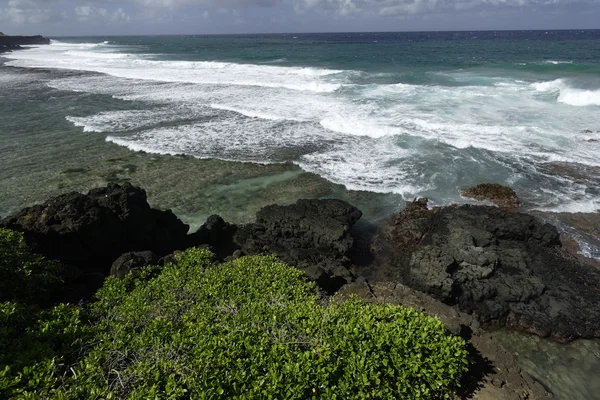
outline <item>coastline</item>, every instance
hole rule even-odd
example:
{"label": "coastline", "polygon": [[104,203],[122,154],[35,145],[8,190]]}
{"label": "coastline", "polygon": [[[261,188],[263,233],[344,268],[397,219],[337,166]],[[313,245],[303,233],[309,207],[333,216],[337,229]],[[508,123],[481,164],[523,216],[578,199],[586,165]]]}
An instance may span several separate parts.
{"label": "coastline", "polygon": [[[68,191],[84,192],[111,182],[118,183],[129,182],[147,189],[150,204],[154,207],[173,210],[193,230],[201,225],[209,215],[217,213],[233,223],[250,222],[259,209],[269,204],[291,204],[299,198],[338,197],[358,206],[365,212],[365,219],[377,220],[387,217],[405,206],[401,195],[353,191],[308,172],[291,163],[260,164],[196,158],[184,155],[165,155],[137,152],[105,140],[105,135],[86,132],[56,114],[54,107],[57,101],[66,101],[70,105],[86,103],[87,96],[56,91],[50,94],[45,93],[35,100],[38,109],[36,117],[13,123],[8,117],[20,110],[16,100],[28,101],[28,94],[22,94],[22,100],[13,96],[0,98],[0,107],[6,114],[0,122],[0,131],[6,135],[0,140],[1,165],[5,172],[0,180],[0,215],[4,216]],[[35,94],[45,89],[45,76],[65,75],[64,71],[40,70],[33,71],[4,66],[0,56],[0,68],[14,68],[22,79],[40,79]],[[51,120],[50,124],[38,123]]]}
{"label": "coastline", "polygon": [[[0,212],[3,217],[24,207],[71,190],[83,191],[112,182],[120,183],[129,182],[147,188],[151,205],[161,209],[170,208],[185,222],[191,225],[192,232],[203,223],[207,216],[216,213],[223,216],[227,221],[238,223],[248,222],[260,208],[269,204],[290,204],[302,197],[332,197],[341,198],[359,207],[365,214],[365,219],[384,220],[405,206],[401,196],[349,191],[342,186],[331,183],[292,164],[258,164],[231,162],[212,159],[202,160],[187,156],[157,155],[131,151],[125,148],[104,141],[102,135],[83,133],[89,136],[84,139],[73,137],[67,139],[71,150],[59,157],[40,151],[35,157],[27,158],[13,166],[16,175],[25,179],[7,179],[0,182],[5,198],[0,198],[0,203],[12,204]],[[41,140],[49,145],[65,136],[60,127],[64,122],[58,121],[53,132]],[[2,156],[19,157],[18,152],[13,154],[10,148],[2,149]],[[34,138],[31,143],[39,144],[40,139]],[[22,173],[23,168],[31,170],[26,174]]]}
{"label": "coastline", "polygon": [[[117,237],[130,230],[151,229],[138,237],[144,241],[156,234],[163,238],[154,244],[167,247],[159,254],[165,254],[173,249],[208,243],[223,259],[239,258],[239,249],[232,255],[227,243],[232,240],[241,247],[241,254],[260,254],[269,245],[284,261],[304,271],[310,276],[317,271],[305,266],[318,262],[323,268],[329,263],[348,262],[337,258],[350,250],[354,239],[358,249],[362,248],[360,231],[364,228],[350,229],[360,216],[360,211],[348,204],[337,200],[300,201],[293,206],[266,206],[257,215],[256,223],[236,226],[211,217],[196,234],[186,235],[187,228],[169,211],[149,210],[143,190],[127,185],[110,185],[106,188],[95,189],[87,195],[68,194],[49,200],[44,205],[21,211],[19,215],[3,220],[1,225],[38,235],[34,242],[52,252],[60,250],[53,258],[80,257],[75,250],[61,244],[69,236],[56,236],[56,232],[73,235],[84,243],[91,239],[96,243],[97,250],[82,244],[86,251],[99,251],[106,256],[106,244],[96,242],[98,238],[127,246],[124,241],[107,232],[94,231],[93,238],[86,234],[86,224],[97,224],[83,216],[96,214],[100,225],[111,230],[111,224],[101,223],[104,218],[111,218],[103,212],[87,214],[86,208],[105,207],[123,215],[125,226],[116,228]],[[554,398],[587,399],[593,391],[594,382],[573,373],[577,373],[577,365],[565,368],[559,359],[570,363],[583,355],[592,357],[592,362],[579,360],[588,376],[595,370],[593,358],[599,356],[599,340],[577,342],[566,345],[553,344],[546,339],[533,338],[529,335],[484,329],[477,318],[439,301],[428,295],[386,278],[366,281],[364,277],[356,274],[356,282],[342,286],[342,294],[353,294],[371,302],[404,305],[440,318],[452,333],[468,339],[474,347],[472,355],[477,360],[476,369],[469,374],[461,398],[489,399]],[[452,214],[456,211],[494,216],[501,212],[492,207],[448,207],[426,211],[434,217],[440,211]],[[106,268],[104,263],[123,250],[112,249],[114,254],[94,267],[85,262],[80,266],[91,271],[96,283],[99,278],[98,273]],[[540,353],[532,351],[531,340],[535,347],[544,349],[543,355],[555,361],[531,365],[531,359]],[[381,261],[386,263],[394,260],[372,247],[368,250]],[[545,234],[543,238],[534,232],[532,239],[550,243],[556,241]],[[323,281],[321,277],[315,280],[322,289],[328,287],[332,281],[330,277]],[[527,220],[527,215],[510,212],[511,218],[516,218],[515,222]],[[360,264],[362,257],[355,251],[346,254]],[[308,245],[309,253],[296,252],[295,246]],[[541,229],[550,233],[549,228],[534,221],[534,230]],[[43,226],[53,221],[64,221],[59,225],[51,225],[47,232]],[[386,230],[386,222],[375,236],[387,241],[381,234]],[[316,242],[331,246],[310,250]],[[443,236],[454,237],[454,233],[446,232],[442,227]],[[339,274],[343,264],[338,264],[335,274]],[[282,236],[282,232],[294,232],[292,236]],[[574,356],[564,357],[568,348]],[[156,225],[152,218],[163,222]],[[577,383],[576,389],[567,385]],[[377,239],[373,244],[380,249]],[[526,237],[517,240],[529,242]],[[525,354],[522,358],[516,350]]]}
{"label": "coastline", "polygon": [[44,37],[40,35],[34,36],[12,36],[2,35],[0,38],[0,54],[16,50],[22,50],[24,45],[46,45],[50,44],[50,39]]}

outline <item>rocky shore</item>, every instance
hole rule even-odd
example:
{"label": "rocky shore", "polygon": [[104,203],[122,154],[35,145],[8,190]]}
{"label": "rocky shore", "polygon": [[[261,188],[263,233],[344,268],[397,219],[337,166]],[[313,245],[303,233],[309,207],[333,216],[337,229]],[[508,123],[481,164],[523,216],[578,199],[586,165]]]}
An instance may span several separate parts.
{"label": "rocky shore", "polygon": [[50,39],[44,37],[40,35],[32,36],[16,36],[0,35],[0,53],[9,51],[22,49],[21,45],[22,46],[27,45],[45,45],[50,44]]}
{"label": "rocky shore", "polygon": [[109,274],[121,277],[131,270],[149,264],[163,265],[177,251],[192,247],[210,247],[222,260],[253,254],[274,253],[283,261],[300,269],[326,293],[356,294],[368,301],[402,304],[439,317],[451,331],[470,341],[474,365],[465,385],[464,398],[497,399],[545,398],[552,396],[545,388],[517,366],[514,357],[497,345],[488,333],[487,328],[505,327],[564,342],[580,338],[600,338],[600,271],[572,256],[564,249],[557,229],[534,216],[491,206],[453,206],[428,209],[426,199],[415,201],[389,221],[378,226],[357,224],[363,213],[341,199],[301,200],[290,206],[269,205],[258,212],[254,223],[239,225],[230,224],[218,216],[211,216],[196,232],[188,233],[189,228],[171,212],[150,208],[144,190],[129,184],[111,184],[84,194],[68,193],[0,220],[0,226],[23,232],[28,243],[37,251],[63,264],[64,286],[55,293],[54,301],[77,301],[91,297]]}

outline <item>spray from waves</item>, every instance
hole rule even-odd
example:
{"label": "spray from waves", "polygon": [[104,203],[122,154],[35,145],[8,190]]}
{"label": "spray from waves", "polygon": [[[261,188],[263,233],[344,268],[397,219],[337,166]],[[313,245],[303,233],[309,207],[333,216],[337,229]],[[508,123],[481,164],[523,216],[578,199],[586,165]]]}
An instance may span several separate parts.
{"label": "spray from waves", "polygon": [[542,63],[547,64],[557,65],[561,64],[573,64],[573,61],[561,61],[551,60],[547,60]]}
{"label": "spray from waves", "polygon": [[51,46],[58,47],[80,49],[90,49],[99,47],[104,46],[110,44],[110,42],[108,41],[104,41],[100,43],[73,43],[63,42],[55,39],[51,39],[50,42]]}
{"label": "spray from waves", "polygon": [[145,55],[98,52],[96,48],[105,44],[75,44],[56,42],[46,48],[38,48],[36,52],[25,52],[10,54],[8,65],[16,67],[35,68],[53,68],[104,73],[116,77],[164,82],[179,82],[204,84],[254,86],[274,88],[281,87],[291,90],[328,93],[334,92],[342,87],[341,83],[328,81],[326,78],[343,71],[303,67],[289,67],[265,65],[240,64],[212,61],[163,61],[146,59]]}
{"label": "spray from waves", "polygon": [[594,90],[587,90],[578,88],[574,88],[569,85],[566,80],[562,79],[555,79],[557,80],[536,83],[532,84],[532,87],[539,92],[545,92],[558,93],[557,101],[566,104],[573,106],[585,107],[586,106],[600,106],[600,89]]}

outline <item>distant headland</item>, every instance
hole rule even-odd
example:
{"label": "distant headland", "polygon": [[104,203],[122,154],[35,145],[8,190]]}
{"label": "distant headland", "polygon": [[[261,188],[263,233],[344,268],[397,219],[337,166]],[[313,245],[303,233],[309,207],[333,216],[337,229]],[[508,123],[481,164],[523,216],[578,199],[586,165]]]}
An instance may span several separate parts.
{"label": "distant headland", "polygon": [[21,49],[21,46],[26,45],[43,45],[50,44],[50,39],[44,37],[40,35],[32,36],[14,36],[6,35],[0,31],[0,53],[8,51]]}

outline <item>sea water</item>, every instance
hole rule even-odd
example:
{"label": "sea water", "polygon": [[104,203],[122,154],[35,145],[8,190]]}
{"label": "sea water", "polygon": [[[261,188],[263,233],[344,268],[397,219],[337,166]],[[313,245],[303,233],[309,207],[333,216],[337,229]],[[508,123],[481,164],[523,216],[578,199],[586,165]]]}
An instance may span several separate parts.
{"label": "sea water", "polygon": [[[600,208],[599,190],[577,179],[548,173],[543,167],[548,163],[600,166],[600,91],[600,31],[539,31],[523,32],[365,33],[226,36],[170,36],[59,38],[44,46],[7,54],[6,66],[67,70],[73,73],[46,78],[43,85],[51,93],[79,93],[86,98],[86,106],[76,104],[58,113],[75,128],[73,134],[98,137],[131,150],[264,164],[289,162],[348,189],[382,193],[395,193],[407,199],[425,195],[437,206],[465,200],[459,195],[463,189],[486,181],[513,186],[527,207],[545,210],[592,212]],[[11,82],[11,73],[2,72],[0,80]]]}

